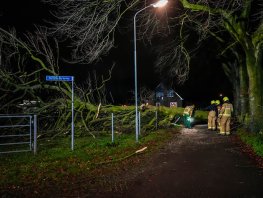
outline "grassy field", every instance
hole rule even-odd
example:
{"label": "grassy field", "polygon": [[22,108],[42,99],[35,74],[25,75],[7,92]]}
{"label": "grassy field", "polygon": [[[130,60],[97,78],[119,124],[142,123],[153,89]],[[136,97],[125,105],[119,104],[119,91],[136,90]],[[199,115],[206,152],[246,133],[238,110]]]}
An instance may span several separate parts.
{"label": "grassy field", "polygon": [[24,153],[6,154],[0,156],[1,163],[0,168],[1,173],[0,178],[0,183],[1,193],[14,191],[17,192],[22,191],[27,187],[37,188],[36,192],[41,192],[51,183],[56,183],[56,186],[65,184],[68,180],[76,182],[78,178],[89,177],[95,178],[101,175],[105,166],[118,166],[117,164],[123,165],[123,163],[114,163],[117,162],[122,162],[126,159],[131,159],[138,155],[136,151],[145,147],[148,148],[142,153],[146,154],[151,152],[158,148],[170,139],[179,129],[174,128],[174,129],[155,131],[157,132],[152,132],[140,138],[138,143],[135,142],[135,134],[116,134],[116,138],[114,143],[111,143],[111,136],[107,135],[99,136],[95,138],[89,137],[80,137],[75,140],[75,151],[70,151],[70,139],[68,138],[59,139],[52,143],[41,143],[39,146],[39,151],[36,156],[31,153]]}
{"label": "grassy field", "polygon": [[257,133],[247,132],[247,131],[243,129],[239,129],[238,134],[240,138],[245,144],[249,145],[258,156],[263,157],[263,137],[262,133]]}

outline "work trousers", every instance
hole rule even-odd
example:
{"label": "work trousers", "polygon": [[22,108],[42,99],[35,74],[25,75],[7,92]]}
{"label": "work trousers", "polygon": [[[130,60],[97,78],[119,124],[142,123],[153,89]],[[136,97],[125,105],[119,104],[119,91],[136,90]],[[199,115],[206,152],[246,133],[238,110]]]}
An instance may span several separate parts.
{"label": "work trousers", "polygon": [[208,129],[210,129],[215,130],[216,128],[216,112],[214,111],[210,111],[208,115]]}
{"label": "work trousers", "polygon": [[229,135],[230,133],[230,127],[231,117],[229,116],[222,116],[220,120],[220,134],[225,135]]}
{"label": "work trousers", "polygon": [[219,118],[218,117],[216,122],[218,123],[216,123],[217,125],[216,129],[220,131],[221,126],[220,128],[220,122],[221,122]]}

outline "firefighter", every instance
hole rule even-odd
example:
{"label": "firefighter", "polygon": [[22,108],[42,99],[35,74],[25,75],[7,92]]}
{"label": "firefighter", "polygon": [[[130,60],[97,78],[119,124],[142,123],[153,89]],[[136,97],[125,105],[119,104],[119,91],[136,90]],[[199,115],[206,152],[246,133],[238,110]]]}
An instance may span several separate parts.
{"label": "firefighter", "polygon": [[209,110],[208,117],[208,130],[216,130],[216,123],[217,109],[216,105],[215,100],[212,100],[211,103],[211,105],[206,108]]}
{"label": "firefighter", "polygon": [[193,106],[186,106],[184,110],[183,115],[184,124],[186,128],[191,128],[191,117],[192,117],[195,106],[196,105],[191,105]]}
{"label": "firefighter", "polygon": [[224,97],[223,99],[223,103],[221,108],[219,116],[220,120],[220,134],[223,135],[230,135],[230,128],[231,116],[233,112],[233,105],[229,102],[229,98],[228,97]]}
{"label": "firefighter", "polygon": [[215,102],[217,107],[217,115],[216,126],[217,124],[216,129],[220,131],[220,120],[219,116],[220,116],[221,105],[220,100],[216,100]]}

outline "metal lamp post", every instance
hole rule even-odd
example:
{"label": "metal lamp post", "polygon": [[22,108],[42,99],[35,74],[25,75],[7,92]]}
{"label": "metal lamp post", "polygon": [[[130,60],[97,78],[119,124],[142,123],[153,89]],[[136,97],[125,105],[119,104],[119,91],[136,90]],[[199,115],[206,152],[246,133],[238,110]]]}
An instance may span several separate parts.
{"label": "metal lamp post", "polygon": [[139,13],[148,8],[152,7],[157,8],[165,6],[168,2],[168,0],[159,0],[159,1],[144,8],[136,12],[134,16],[134,64],[135,82],[135,115],[136,113],[135,117],[136,129],[135,127],[136,133],[136,142],[138,142],[139,129],[138,118],[138,100],[137,83],[137,60],[136,43],[136,17]]}

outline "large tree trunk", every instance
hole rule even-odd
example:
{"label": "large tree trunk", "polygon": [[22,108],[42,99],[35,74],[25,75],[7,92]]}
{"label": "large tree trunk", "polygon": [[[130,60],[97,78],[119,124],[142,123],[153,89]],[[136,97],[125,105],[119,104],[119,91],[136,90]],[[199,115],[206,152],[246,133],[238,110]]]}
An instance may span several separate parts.
{"label": "large tree trunk", "polygon": [[[238,48],[233,48],[230,50],[234,56],[235,60],[235,61],[230,60],[223,64],[223,69],[226,75],[231,83],[233,87],[233,103],[235,111],[235,116],[237,116],[238,117],[240,122],[243,122],[245,118],[248,114],[249,97],[248,94],[248,78],[246,64],[245,58],[245,54],[241,52]],[[230,57],[225,57],[228,58]]]}
{"label": "large tree trunk", "polygon": [[[240,104],[241,106],[239,99],[241,94],[240,93],[240,85],[239,68],[239,63],[236,62],[238,61],[232,62],[233,61],[229,61],[225,63],[223,63],[223,69],[225,74],[230,82],[231,82],[233,91],[233,103],[235,116],[241,115],[240,114]],[[238,53],[233,53],[236,54]]]}
{"label": "large tree trunk", "polygon": [[247,71],[249,79],[249,102],[251,121],[251,128],[253,131],[257,130],[257,126],[263,113],[261,107],[262,107],[263,81],[262,76],[263,78],[262,64],[261,66],[262,61],[261,57],[258,57],[262,55],[261,51],[257,50],[256,49],[251,47],[252,48],[245,49],[246,57],[246,63]]}
{"label": "large tree trunk", "polygon": [[233,80],[233,103],[235,111],[234,112],[235,116],[241,115],[240,114],[241,104],[239,100],[238,99],[240,95],[240,81],[239,79],[237,80]]}
{"label": "large tree trunk", "polygon": [[248,77],[246,65],[244,61],[240,61],[239,73],[240,87],[240,94],[239,99],[240,107],[239,114],[241,118],[240,122],[241,121],[245,121],[244,120],[246,116],[249,112],[249,100],[248,91],[249,87],[248,82]]}

